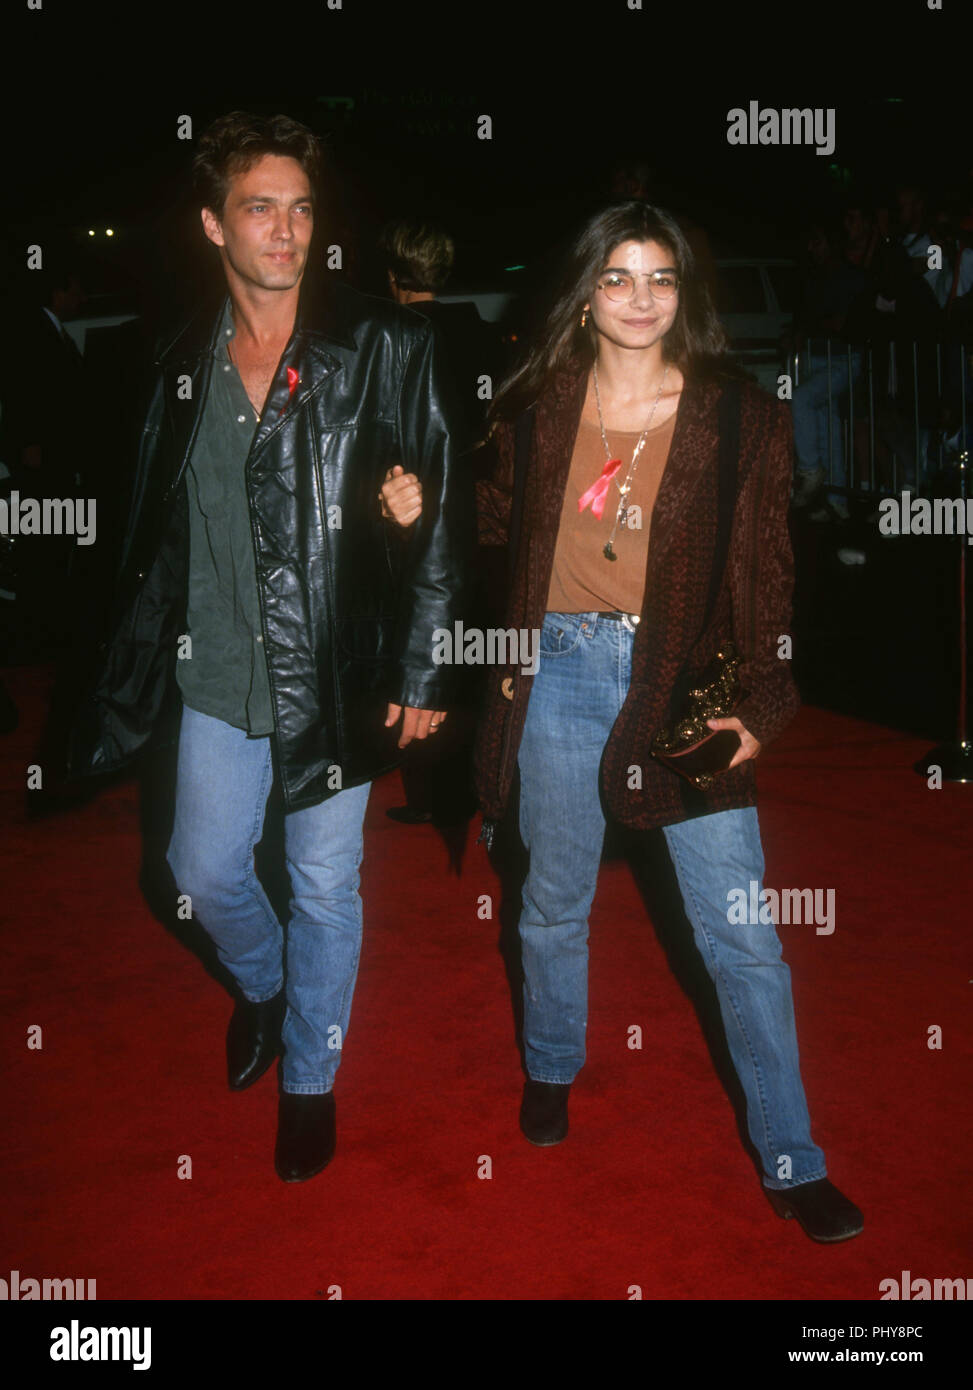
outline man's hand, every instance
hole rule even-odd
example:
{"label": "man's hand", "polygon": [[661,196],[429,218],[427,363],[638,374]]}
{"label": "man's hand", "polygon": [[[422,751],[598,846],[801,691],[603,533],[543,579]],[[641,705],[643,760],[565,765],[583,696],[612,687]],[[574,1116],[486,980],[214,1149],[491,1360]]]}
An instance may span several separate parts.
{"label": "man's hand", "polygon": [[388,520],[393,520],[401,527],[406,528],[417,520],[421,513],[422,489],[418,477],[414,474],[405,474],[403,467],[398,464],[388,470],[380,495],[383,517]]}
{"label": "man's hand", "polygon": [[737,717],[729,717],[718,719],[710,719],[706,721],[709,728],[714,731],[733,730],[740,736],[741,745],[725,770],[729,770],[749,759],[754,758],[760,753],[761,745],[746,729]]}
{"label": "man's hand", "polygon": [[425,739],[429,733],[436,732],[446,718],[446,712],[406,707],[404,708],[389,702],[385,724],[386,728],[394,726],[401,715],[402,723],[398,745],[402,749],[414,738]]}

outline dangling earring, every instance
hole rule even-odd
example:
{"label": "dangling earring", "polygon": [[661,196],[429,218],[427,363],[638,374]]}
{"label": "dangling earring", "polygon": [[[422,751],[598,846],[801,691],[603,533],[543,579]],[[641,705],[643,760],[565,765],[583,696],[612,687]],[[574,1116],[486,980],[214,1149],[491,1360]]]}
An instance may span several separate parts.
{"label": "dangling earring", "polygon": [[588,316],[588,309],[586,306],[583,310],[580,325],[582,329],[586,327]]}

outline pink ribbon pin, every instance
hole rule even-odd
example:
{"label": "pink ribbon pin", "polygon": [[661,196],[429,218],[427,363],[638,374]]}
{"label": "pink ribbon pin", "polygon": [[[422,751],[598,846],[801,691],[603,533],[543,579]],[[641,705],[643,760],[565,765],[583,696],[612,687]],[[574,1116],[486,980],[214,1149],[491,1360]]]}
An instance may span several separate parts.
{"label": "pink ribbon pin", "polygon": [[595,518],[600,520],[603,514],[606,496],[612,479],[620,467],[622,462],[620,458],[608,460],[604,466],[602,472],[597,481],[586,490],[579,499],[578,508],[580,513],[590,504],[592,513]]}

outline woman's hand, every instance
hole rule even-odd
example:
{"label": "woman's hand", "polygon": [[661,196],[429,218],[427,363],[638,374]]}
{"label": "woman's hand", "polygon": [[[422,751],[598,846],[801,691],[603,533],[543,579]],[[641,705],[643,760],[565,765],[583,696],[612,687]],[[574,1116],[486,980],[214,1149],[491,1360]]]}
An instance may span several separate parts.
{"label": "woman's hand", "polygon": [[383,517],[387,520],[393,520],[401,527],[406,528],[417,520],[421,513],[422,489],[418,477],[414,474],[405,474],[403,467],[397,464],[387,472],[380,495]]}
{"label": "woman's hand", "polygon": [[730,770],[747,760],[758,756],[761,748],[761,743],[749,733],[739,719],[735,716],[723,718],[706,720],[707,726],[713,731],[732,730],[740,736],[741,745],[728,765],[726,770]]}

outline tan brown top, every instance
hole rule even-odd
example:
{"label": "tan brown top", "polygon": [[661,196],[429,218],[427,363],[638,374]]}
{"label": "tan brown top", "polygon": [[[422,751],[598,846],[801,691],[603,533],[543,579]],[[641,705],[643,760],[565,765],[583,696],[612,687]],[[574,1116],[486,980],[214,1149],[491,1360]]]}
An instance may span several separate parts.
{"label": "tan brown top", "polygon": [[624,482],[640,432],[605,430],[613,458],[622,458],[622,464],[611,481],[600,521],[592,515],[590,504],[579,514],[578,500],[599,477],[607,459],[599,426],[582,421],[577,434],[562,508],[547,604],[548,612],[618,611],[640,613],[643,601],[651,516],[670,446],[676,418],[675,412],[668,420],[647,433],[634,475],[627,504],[641,510],[632,517],[635,526],[618,524],[613,542],[616,561],[607,560],[602,550],[612,531],[620,499],[618,486]]}

